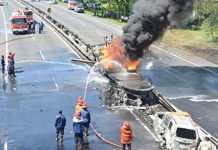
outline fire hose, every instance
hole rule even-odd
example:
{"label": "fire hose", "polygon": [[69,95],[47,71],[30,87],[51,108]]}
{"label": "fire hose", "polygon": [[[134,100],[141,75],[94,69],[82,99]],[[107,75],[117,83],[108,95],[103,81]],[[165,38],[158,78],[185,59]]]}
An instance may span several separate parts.
{"label": "fire hose", "polygon": [[92,129],[98,138],[107,144],[120,148],[122,148],[122,146],[114,143],[108,140],[103,137],[102,136],[101,134],[97,132],[97,131],[94,127],[92,123],[90,123],[90,125]]}

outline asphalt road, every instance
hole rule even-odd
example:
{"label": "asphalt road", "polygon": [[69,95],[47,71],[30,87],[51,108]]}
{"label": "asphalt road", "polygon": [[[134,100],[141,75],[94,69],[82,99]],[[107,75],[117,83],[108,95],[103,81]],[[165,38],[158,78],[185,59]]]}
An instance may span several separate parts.
{"label": "asphalt road", "polygon": [[[183,110],[188,111],[192,116],[195,121],[215,136],[218,137],[218,128],[217,124],[218,120],[217,116],[218,110],[218,99],[217,101],[218,93],[218,72],[217,65],[209,62],[188,52],[170,47],[161,43],[155,43],[159,47],[153,46],[150,47],[149,52],[142,61],[141,68],[141,74],[146,77],[152,79],[157,91],[163,95],[170,99],[170,101]],[[61,5],[50,5],[49,2],[43,1],[31,3],[43,10],[46,11],[48,7],[52,8],[51,16],[58,20],[79,35],[86,41],[94,45],[105,41],[102,37],[112,35],[116,36],[122,34],[121,26],[120,27],[107,23],[101,19],[84,14],[78,14]]]}
{"label": "asphalt road", "polygon": [[[86,66],[69,63],[71,58],[77,57],[57,35],[46,25],[43,34],[13,35],[10,30],[10,15],[16,8],[21,6],[17,1],[11,0],[7,6],[0,7],[0,20],[4,20],[0,22],[0,49],[1,55],[5,55],[11,50],[15,52],[15,64],[17,77],[13,79],[9,78],[7,74],[1,74],[0,81],[0,149],[34,150],[43,149],[50,150],[55,149],[62,150],[75,149],[74,140],[72,130],[72,119],[76,102],[79,95],[83,95],[87,77],[89,70]],[[133,148],[138,150],[143,149],[143,150],[158,149],[158,145],[150,135],[129,112],[123,111],[110,111],[101,106],[103,105],[99,97],[99,90],[90,86],[87,92],[86,100],[89,106],[89,110],[91,111],[92,121],[97,130],[106,138],[118,144],[120,143],[120,128],[124,120],[129,120],[132,124],[134,135]],[[54,123],[57,113],[61,108],[67,119],[67,125],[65,131],[64,144],[56,144]],[[115,148],[104,143],[97,138],[90,129],[89,144],[89,149],[100,150],[114,149]],[[35,16],[37,21],[41,20]],[[8,42],[4,43],[7,37]]]}

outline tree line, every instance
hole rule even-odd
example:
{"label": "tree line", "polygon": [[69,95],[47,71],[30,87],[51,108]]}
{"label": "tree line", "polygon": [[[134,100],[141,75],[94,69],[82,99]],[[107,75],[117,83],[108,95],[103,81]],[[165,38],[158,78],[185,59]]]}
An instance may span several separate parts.
{"label": "tree line", "polygon": [[194,14],[195,18],[194,18],[193,22],[190,23],[189,28],[193,30],[204,30],[208,32],[209,32],[212,38],[213,42],[218,41],[215,39],[218,32],[218,0],[194,0]]}
{"label": "tree line", "polygon": [[92,11],[93,11],[94,15],[97,15],[103,17],[115,19],[120,19],[121,16],[130,16],[131,14],[132,7],[133,3],[134,0],[77,0],[86,4],[87,8],[88,9]]}
{"label": "tree line", "polygon": [[[218,0],[193,0],[194,2],[194,18],[192,22],[188,25],[188,28],[192,30],[204,30],[210,33],[214,41],[215,35],[216,34],[218,34]],[[114,19],[120,19],[122,15],[123,16],[130,16],[132,12],[132,7],[135,0],[77,0],[81,2],[82,2],[87,6],[86,8],[93,12],[95,16],[96,15],[102,17]]]}

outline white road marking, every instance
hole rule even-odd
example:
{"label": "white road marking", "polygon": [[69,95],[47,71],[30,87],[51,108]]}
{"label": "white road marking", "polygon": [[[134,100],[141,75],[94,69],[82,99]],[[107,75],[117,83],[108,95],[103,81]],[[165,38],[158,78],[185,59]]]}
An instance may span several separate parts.
{"label": "white road marking", "polygon": [[99,35],[104,37],[105,35],[97,31],[96,33],[99,34]]}
{"label": "white road marking", "polygon": [[82,21],[80,24],[85,27],[87,27],[87,25],[85,25]]}
{"label": "white road marking", "polygon": [[186,99],[193,102],[209,102],[207,103],[212,102],[218,102],[218,99],[211,99],[206,95],[195,95],[191,96],[184,96],[174,97],[170,97],[167,99],[173,100],[182,99]]}
{"label": "white road marking", "polygon": [[[5,33],[5,41],[6,39],[5,44],[6,50],[5,54],[6,53],[5,55],[6,59],[6,66],[8,66],[8,56],[7,58],[8,54],[8,35],[7,24],[4,11],[3,8],[4,7],[1,7],[1,11],[3,16],[4,23]],[[6,81],[7,84],[8,82],[8,74],[5,76],[7,76]],[[6,68],[7,70],[7,67]]]}
{"label": "white road marking", "polygon": [[4,144],[4,150],[8,150],[8,147],[7,140]]}
{"label": "white road marking", "polygon": [[56,78],[52,78],[52,79],[55,84],[56,90],[59,91],[59,87],[55,79]]}
{"label": "white road marking", "polygon": [[158,142],[159,140],[153,133],[146,125],[146,124],[143,123],[133,111],[130,111],[131,114],[135,117],[136,121],[137,121],[145,128],[143,129],[147,129],[146,130],[155,140],[156,141]]}
{"label": "white road marking", "polygon": [[6,67],[8,64],[8,56],[7,58],[8,52],[8,36],[7,25],[5,16],[4,12],[3,7],[1,7],[1,11],[3,16],[4,23],[5,33],[5,37],[6,43],[5,41],[6,47],[6,56],[5,54],[6,60]]}
{"label": "white road marking", "polygon": [[218,73],[217,73],[202,66],[196,64],[188,60],[177,55],[167,51],[168,50],[165,50],[159,47],[152,44],[151,46],[156,48],[168,54],[170,54],[170,55],[180,59],[184,61],[197,67],[202,68],[209,72],[218,76]]}
{"label": "white road marking", "polygon": [[218,102],[218,99],[189,99],[190,101],[195,102],[209,102],[207,103],[214,102]]}
{"label": "white road marking", "polygon": [[173,76],[174,76],[178,79],[182,81],[187,83],[187,81],[179,76],[170,71],[166,69],[164,69],[164,70]]}
{"label": "white road marking", "polygon": [[39,52],[43,60],[45,60],[45,58],[41,50],[39,50]]}
{"label": "white road marking", "polygon": [[[56,31],[52,28],[50,27],[46,21],[44,21],[44,23],[52,32],[56,34],[59,39],[70,49],[71,49],[74,54],[79,58],[81,58],[69,45]],[[42,20],[37,14],[36,17],[40,19],[41,20]]]}

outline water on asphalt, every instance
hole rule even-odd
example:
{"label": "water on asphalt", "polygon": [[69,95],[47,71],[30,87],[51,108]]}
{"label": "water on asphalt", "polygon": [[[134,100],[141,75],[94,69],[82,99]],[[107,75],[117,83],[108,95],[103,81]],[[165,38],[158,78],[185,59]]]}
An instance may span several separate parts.
{"label": "water on asphalt", "polygon": [[[0,83],[3,87],[6,81],[6,85],[5,94],[1,91],[0,100],[0,121],[0,130],[1,148],[5,142],[7,142],[9,149],[20,149],[24,150],[35,149],[73,149],[75,148],[72,130],[72,118],[74,113],[74,109],[78,96],[84,94],[84,89],[88,70],[85,66],[67,63],[68,57],[65,57],[63,62],[59,57],[57,62],[52,59],[47,61],[23,62],[17,63],[16,67],[22,70],[15,79],[9,79],[6,75],[1,77]],[[127,119],[132,123],[135,137],[134,148],[139,149],[158,149],[157,145],[152,138],[146,131],[144,134],[140,133],[144,130],[142,126],[136,122],[135,118],[131,116],[129,112],[119,111],[114,112],[108,110],[103,107],[103,104],[99,98],[100,93],[96,86],[89,85],[86,98],[90,110],[92,115],[92,121],[97,130],[102,133],[102,135],[118,144],[120,143],[120,128],[124,120]],[[57,145],[55,141],[55,132],[54,123],[57,112],[62,109],[67,119],[67,124],[65,132],[65,136],[63,145]],[[107,149],[115,148],[105,144],[97,138],[90,129],[90,135],[88,138],[90,143],[89,147],[96,150]]]}

